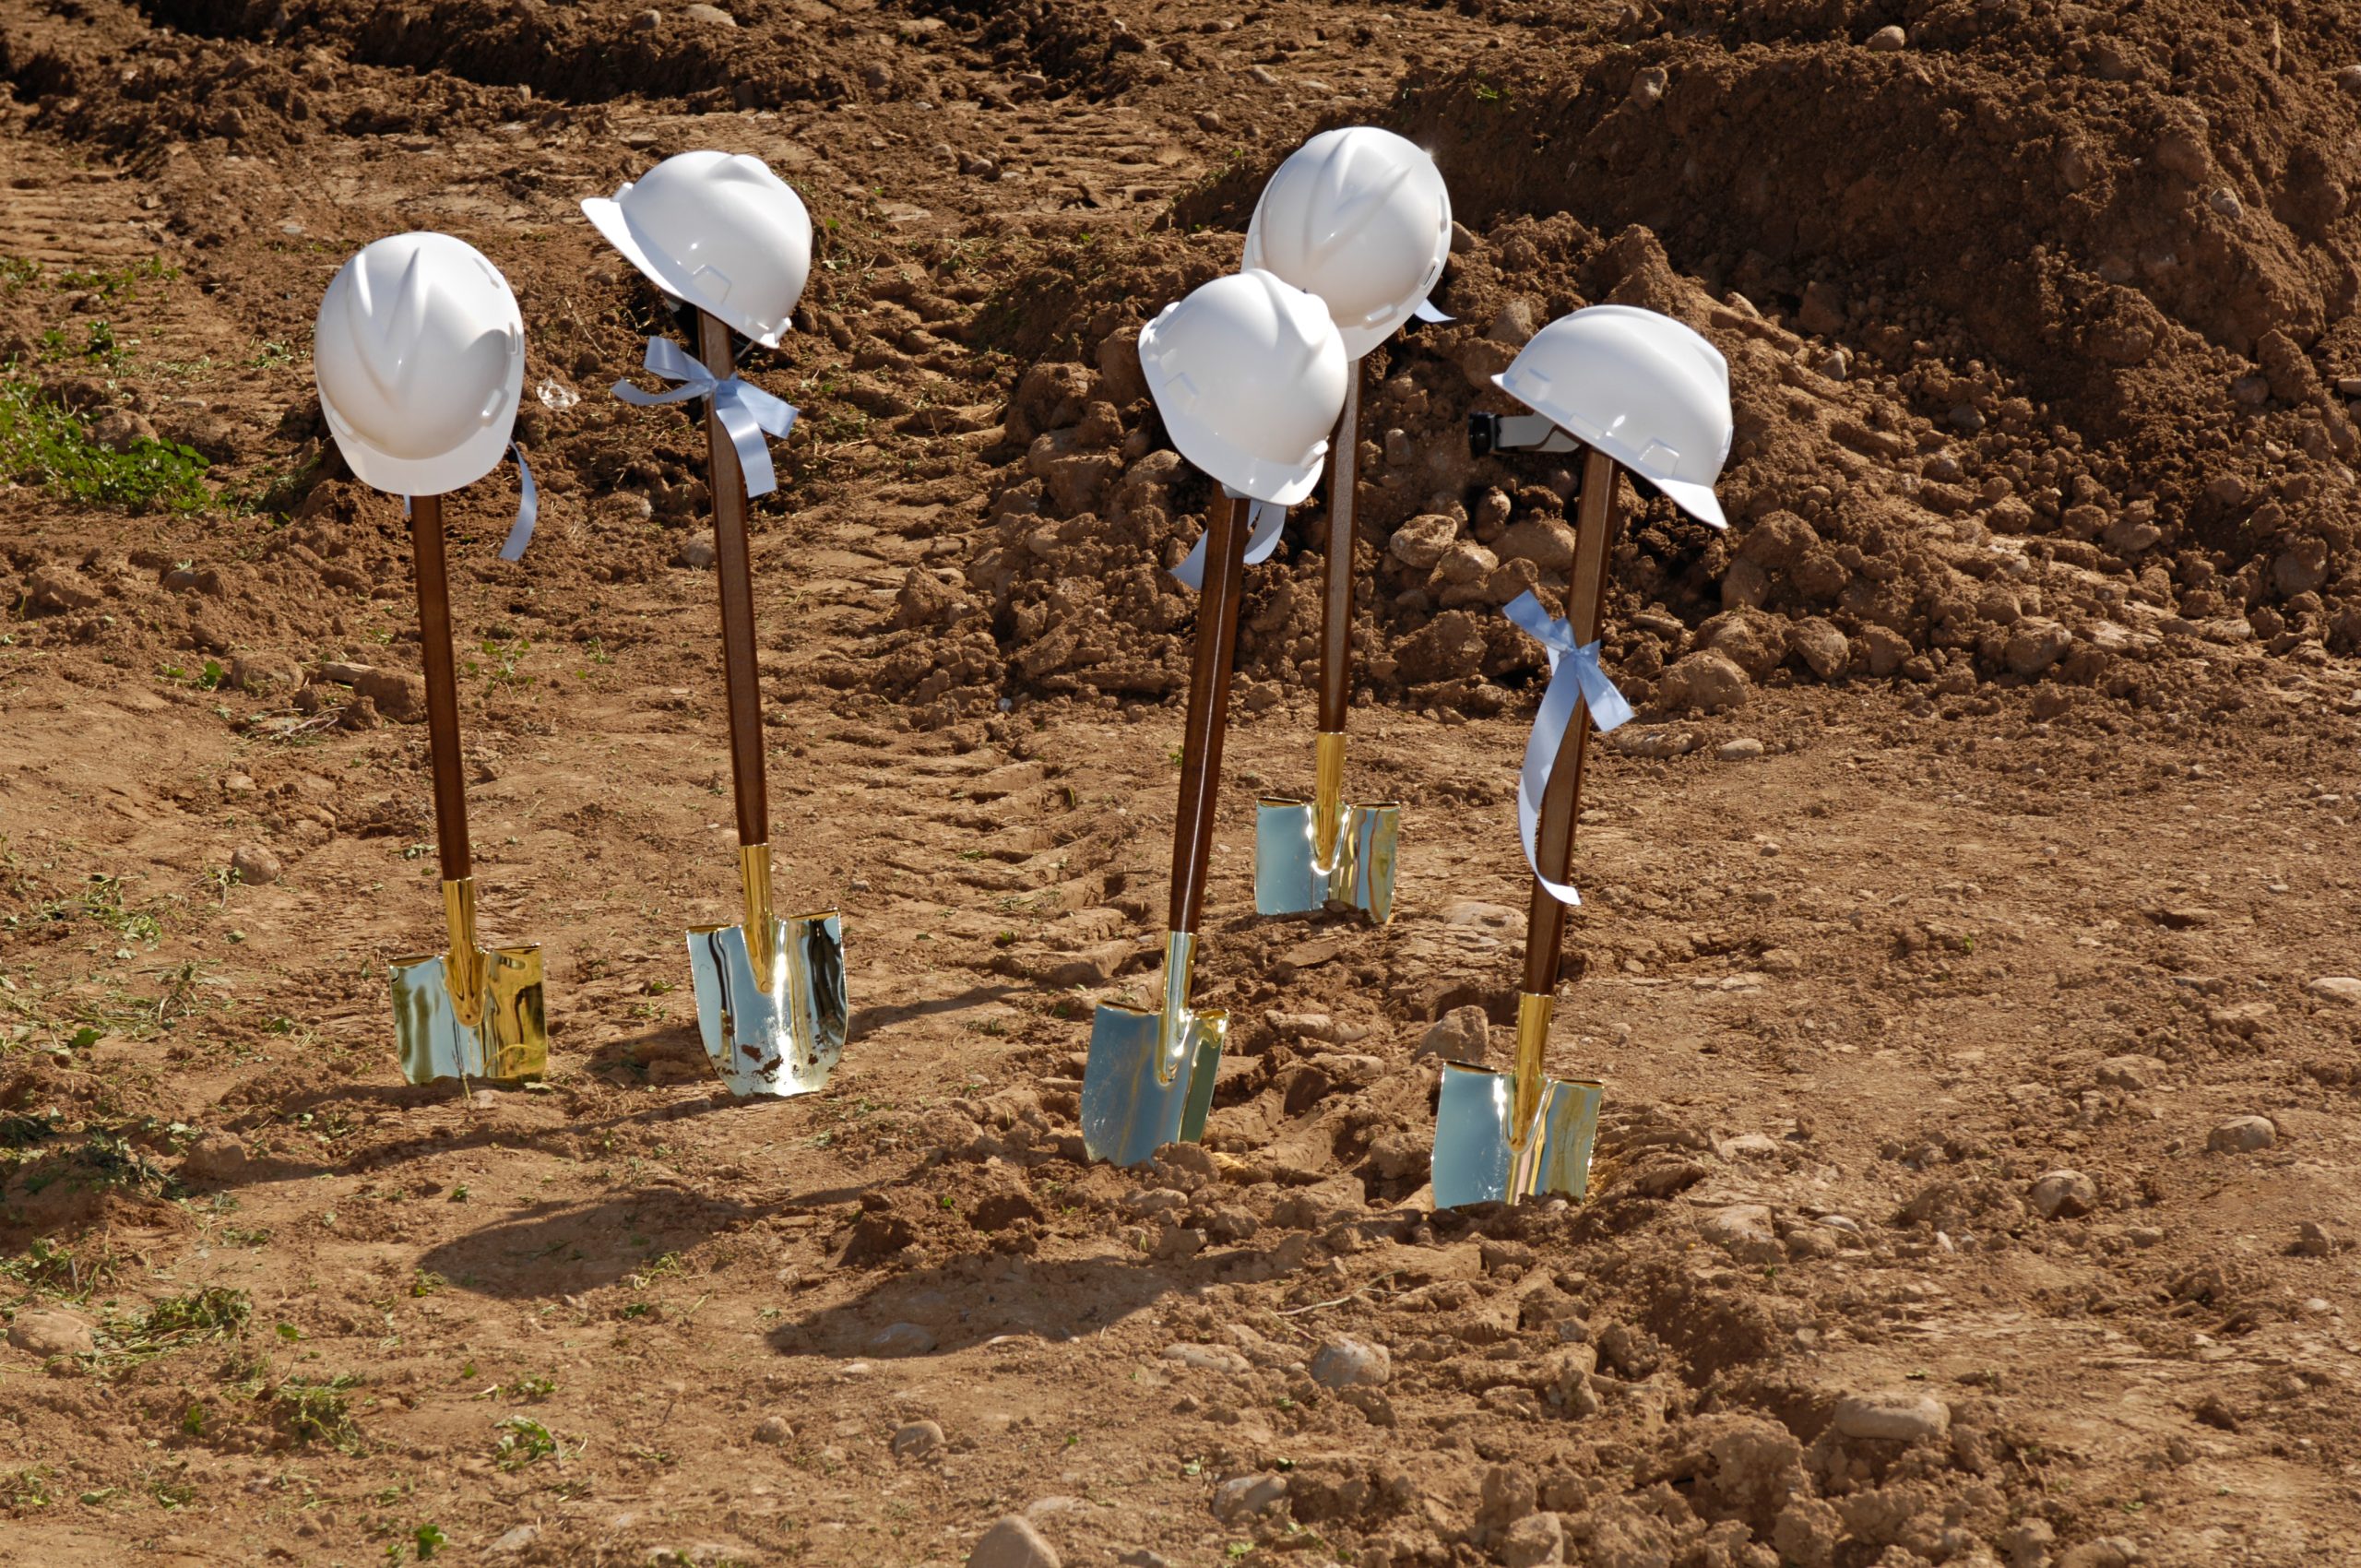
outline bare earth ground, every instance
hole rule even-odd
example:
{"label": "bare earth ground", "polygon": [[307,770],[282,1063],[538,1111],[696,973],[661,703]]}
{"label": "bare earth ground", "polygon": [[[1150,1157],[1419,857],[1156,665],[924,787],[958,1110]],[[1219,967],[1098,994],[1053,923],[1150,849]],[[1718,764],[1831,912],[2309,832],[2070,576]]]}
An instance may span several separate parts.
{"label": "bare earth ground", "polygon": [[[1068,1563],[1310,1561],[1676,1568],[2361,1562],[2361,1340],[2354,1325],[2361,1002],[2358,957],[2361,682],[2337,345],[2356,346],[2312,186],[2300,156],[2268,295],[2319,367],[2307,383],[2236,301],[2149,272],[2171,375],[2092,394],[2023,357],[1931,339],[1941,309],[1798,313],[1811,238],[1726,244],[1667,214],[1492,210],[1445,296],[1473,325],[1396,350],[1380,410],[1447,454],[1520,274],[1542,314],[1631,289],[1710,321],[1739,383],[1736,553],[1651,510],[1622,561],[1615,657],[1644,719],[1594,765],[1553,1065],[1607,1079],[1607,1129],[1588,1204],[1436,1215],[1424,1195],[1437,1044],[1502,1052],[1523,930],[1513,802],[1534,659],[1489,625],[1515,581],[1501,523],[1548,531],[1548,476],[1413,455],[1370,490],[1356,791],[1406,806],[1394,922],[1251,917],[1252,796],[1307,780],[1309,552],[1260,570],[1213,875],[1203,991],[1240,1020],[1206,1144],[1135,1172],[1083,1164],[1074,1116],[1091,1003],[1154,983],[1188,609],[1154,574],[1194,532],[1185,480],[1151,483],[1153,425],[1098,345],[1236,255],[1235,198],[1316,123],[1393,119],[1397,87],[1576,41],[1626,88],[1614,37],[1691,46],[1658,11],[1024,6],[739,5],[740,28],[616,6],[0,5],[0,342],[53,404],[128,412],[208,455],[223,505],[186,516],[73,504],[31,481],[1,492],[0,1015],[0,1562],[954,1563],[1016,1513]],[[761,378],[805,409],[756,541],[781,874],[790,899],[845,910],[856,1035],[825,1095],[738,1105],[711,1084],[697,1043],[679,933],[736,908],[697,439],[685,421],[607,399],[658,311],[573,210],[665,153],[707,144],[759,153],[808,194],[825,235],[805,329]],[[402,227],[450,228],[508,270],[533,335],[525,431],[547,491],[543,531],[520,566],[497,563],[504,471],[455,504],[472,812],[488,935],[545,944],[552,1074],[534,1089],[407,1088],[393,1064],[385,962],[441,943],[411,622],[399,507],[324,464],[305,343],[320,289],[353,247]],[[1780,18],[1745,20],[1825,64],[1910,14]],[[1714,648],[1749,671],[1739,707],[1700,712],[1667,666]],[[1413,514],[1461,528],[1475,576],[1387,544]],[[1339,1387],[1323,1350],[1348,1338],[1385,1351],[1385,1380]],[[1845,655],[1823,671],[1798,629],[1817,622]]]}

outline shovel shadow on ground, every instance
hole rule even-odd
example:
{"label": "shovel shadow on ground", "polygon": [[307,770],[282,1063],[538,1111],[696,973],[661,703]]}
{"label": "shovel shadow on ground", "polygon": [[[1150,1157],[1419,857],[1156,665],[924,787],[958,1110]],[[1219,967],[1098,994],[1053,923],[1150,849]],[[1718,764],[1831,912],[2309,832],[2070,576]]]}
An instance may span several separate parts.
{"label": "shovel shadow on ground", "polygon": [[[610,1286],[647,1269],[668,1254],[681,1253],[772,1210],[771,1206],[742,1203],[667,1185],[645,1188],[592,1203],[547,1202],[503,1217],[499,1221],[432,1248],[417,1259],[416,1266],[476,1294],[505,1300],[554,1300]],[[858,1190],[846,1188],[798,1199],[815,1205],[842,1204],[858,1198]]]}
{"label": "shovel shadow on ground", "polygon": [[342,1086],[308,1092],[270,1106],[267,1121],[291,1123],[304,1114],[349,1109],[376,1115],[448,1108],[467,1121],[457,1128],[425,1126],[386,1142],[316,1159],[276,1153],[246,1158],[232,1173],[184,1179],[203,1194],[328,1175],[354,1176],[400,1168],[417,1158],[492,1146],[531,1150],[571,1158],[579,1140],[605,1131],[656,1123],[682,1121],[743,1109],[753,1104],[719,1096],[666,1099],[613,1116],[533,1123],[502,1113],[504,1100],[530,1107],[541,1099],[534,1090],[472,1085],[477,1096],[499,1096],[489,1104],[461,1105],[455,1082],[423,1086]]}
{"label": "shovel shadow on ground", "polygon": [[1020,985],[977,985],[957,995],[908,1003],[854,1009],[848,1023],[848,1041],[857,1042],[883,1028],[917,1019],[963,1010],[1015,996],[1030,989]]}
{"label": "shovel shadow on ground", "polygon": [[1210,1284],[1261,1281],[1300,1266],[1310,1238],[1299,1234],[1279,1238],[1271,1247],[1248,1246],[1181,1259],[1121,1256],[1046,1262],[991,1253],[966,1253],[934,1265],[884,1276],[853,1300],[811,1311],[777,1327],[768,1342],[779,1355],[836,1359],[884,1358],[953,1352],[1011,1336],[1058,1344],[1097,1333],[1161,1301],[1190,1294]]}

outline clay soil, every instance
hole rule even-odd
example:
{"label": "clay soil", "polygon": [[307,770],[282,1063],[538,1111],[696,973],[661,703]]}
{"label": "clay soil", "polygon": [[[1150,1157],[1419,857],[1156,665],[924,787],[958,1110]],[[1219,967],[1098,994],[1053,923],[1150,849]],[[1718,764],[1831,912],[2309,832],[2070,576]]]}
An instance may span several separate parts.
{"label": "clay soil", "polygon": [[[0,507],[0,1562],[958,1563],[1012,1514],[979,1563],[1574,1563],[1607,1568],[2079,1568],[2361,1562],[2361,575],[2354,528],[2361,366],[2361,10],[2343,3],[1275,4],[762,0],[650,10],[617,0],[12,0],[0,6],[0,350],[10,396],[129,445],[148,434],[208,459],[198,509],[77,501],[23,467]],[[1199,987],[1236,1020],[1206,1139],[1132,1171],[1084,1160],[1075,1111],[1092,1004],[1154,987],[1192,604],[1165,575],[1203,523],[1205,484],[1171,457],[1128,345],[1148,313],[1234,263],[1255,190],[1304,135],[1355,121],[1397,126],[1436,149],[1462,224],[1432,326],[1372,359],[1360,513],[1352,792],[1406,808],[1396,919],[1251,915],[1252,796],[1309,783],[1320,506],[1251,582]],[[1505,1056],[1524,923],[1513,790],[1539,660],[1496,607],[1564,584],[1568,460],[1466,455],[1464,420],[1536,325],[1606,299],[1679,315],[1728,355],[1738,421],[1720,539],[1644,496],[1618,554],[1608,662],[1642,713],[1593,763],[1552,1066],[1608,1086],[1590,1199],[1438,1214],[1426,1189],[1438,1054]],[[700,435],[687,416],[608,397],[669,315],[575,210],[675,150],[751,151],[803,191],[822,234],[799,332],[745,373],[802,409],[755,538],[778,874],[792,905],[844,909],[855,1032],[825,1094],[733,1103],[703,1063],[680,933],[737,909]],[[406,535],[398,505],[342,472],[311,393],[309,324],[334,268],[369,239],[421,226],[460,233],[507,272],[531,339],[523,419],[545,513],[523,563],[498,563],[512,469],[452,500],[469,776],[487,934],[544,944],[553,1054],[539,1087],[404,1087],[393,1061],[386,960],[441,944]]]}

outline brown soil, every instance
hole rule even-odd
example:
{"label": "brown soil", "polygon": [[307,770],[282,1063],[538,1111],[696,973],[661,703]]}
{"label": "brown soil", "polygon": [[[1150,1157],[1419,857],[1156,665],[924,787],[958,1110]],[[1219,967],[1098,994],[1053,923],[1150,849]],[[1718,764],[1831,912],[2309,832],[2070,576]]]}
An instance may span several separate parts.
{"label": "brown soil", "polygon": [[[2354,975],[2361,574],[2352,516],[2361,351],[2361,76],[2351,6],[1490,4],[1429,8],[730,0],[735,26],[670,5],[60,0],[2,6],[1,348],[46,399],[203,452],[222,506],[184,517],[0,489],[0,1562],[958,1562],[997,1518],[1025,1513],[1066,1562],[1575,1563],[1623,1568],[2361,1562],[2355,1288],[2361,988]],[[1453,315],[1371,360],[1354,785],[1406,808],[1394,923],[1251,917],[1252,796],[1306,780],[1319,530],[1252,574],[1201,990],[1239,1021],[1205,1143],[1135,1173],[1083,1163],[1074,1112],[1091,1003],[1153,984],[1192,601],[1164,576],[1202,526],[1205,484],[1167,451],[1129,344],[1148,313],[1228,267],[1266,171],[1315,127],[1394,125],[1437,149],[1464,225],[1438,302]],[[1602,299],[1678,314],[1729,355],[1739,422],[1720,539],[1650,500],[1619,553],[1609,663],[1643,710],[1593,773],[1554,1065],[1609,1083],[1591,1202],[1433,1214],[1430,1040],[1501,1052],[1524,903],[1512,801],[1538,660],[1496,606],[1563,576],[1562,460],[1465,455],[1464,420],[1535,325]],[[605,396],[668,315],[575,211],[667,153],[709,144],[762,155],[805,194],[824,233],[798,334],[748,373],[804,410],[757,520],[765,672],[785,896],[846,910],[856,1035],[826,1094],[746,1106],[714,1089],[695,1038],[678,932],[735,909],[709,573],[686,564],[707,506],[695,425]],[[532,343],[523,434],[545,492],[544,530],[521,565],[492,555],[514,498],[504,472],[453,501],[471,795],[488,933],[546,944],[552,1080],[516,1092],[401,1087],[391,1053],[385,960],[440,943],[403,521],[324,445],[305,347],[320,289],[358,245],[421,225],[468,237],[516,284]],[[1347,1337],[1388,1353],[1383,1383],[1338,1387],[1321,1351]]]}

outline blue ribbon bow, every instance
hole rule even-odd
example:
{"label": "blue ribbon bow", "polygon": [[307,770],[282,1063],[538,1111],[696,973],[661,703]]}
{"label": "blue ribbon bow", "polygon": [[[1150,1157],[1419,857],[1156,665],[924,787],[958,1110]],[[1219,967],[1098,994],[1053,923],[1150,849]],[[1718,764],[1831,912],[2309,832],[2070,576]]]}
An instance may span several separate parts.
{"label": "blue ribbon bow", "polygon": [[[532,537],[538,518],[538,490],[521,445],[512,443],[510,450],[516,462],[520,476],[520,500],[516,516],[499,552],[500,559],[513,563],[520,559]],[[405,519],[410,516],[410,497],[404,495],[403,508]]]}
{"label": "blue ribbon bow", "polygon": [[681,385],[664,392],[649,393],[621,380],[611,389],[618,398],[635,406],[651,407],[709,397],[735,450],[750,500],[776,489],[776,475],[764,435],[785,439],[798,416],[798,410],[779,398],[734,376],[720,379],[668,338],[649,339],[644,362],[648,373]]}
{"label": "blue ribbon bow", "polygon": [[1575,721],[1577,704],[1585,708],[1600,733],[1609,732],[1634,717],[1634,711],[1599,665],[1600,641],[1578,644],[1567,621],[1552,618],[1529,589],[1503,608],[1504,616],[1546,647],[1551,679],[1529,739],[1519,780],[1518,813],[1523,847],[1536,880],[1562,904],[1579,906],[1579,894],[1572,884],[1551,881],[1538,864],[1536,842],[1540,803],[1569,725]]}
{"label": "blue ribbon bow", "polygon": [[[1261,564],[1273,554],[1281,537],[1289,508],[1258,499],[1252,502],[1250,512],[1250,531],[1242,564],[1249,565]],[[1172,569],[1171,575],[1191,591],[1201,591],[1206,563],[1206,540],[1202,533],[1182,563]]]}

